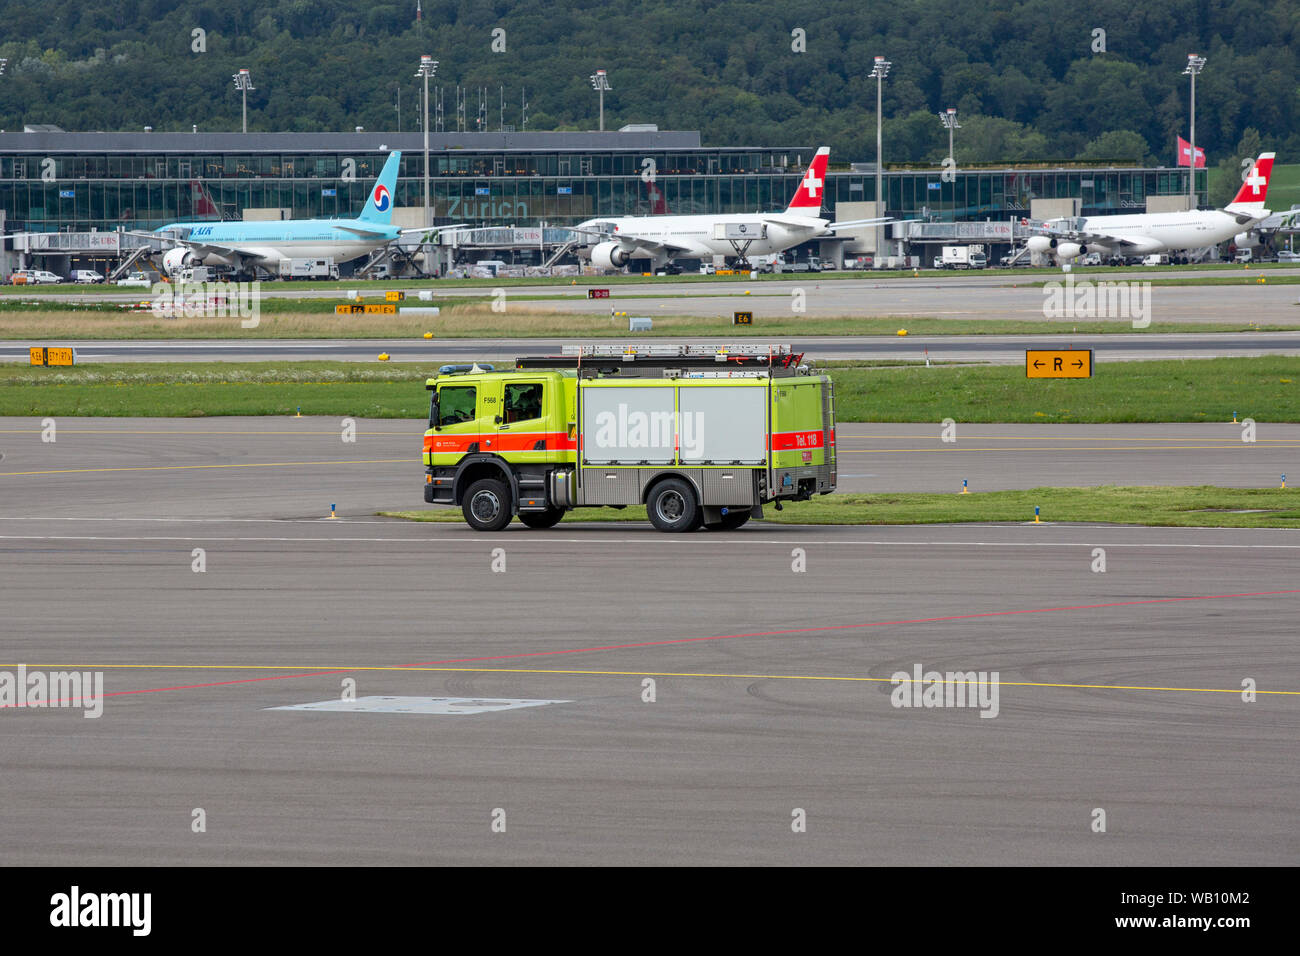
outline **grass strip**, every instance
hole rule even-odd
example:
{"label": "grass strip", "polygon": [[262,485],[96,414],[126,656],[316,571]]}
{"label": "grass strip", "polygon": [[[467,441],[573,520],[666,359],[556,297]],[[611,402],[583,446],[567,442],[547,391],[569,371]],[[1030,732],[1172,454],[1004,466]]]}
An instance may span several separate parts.
{"label": "grass strip", "polygon": [[[1035,506],[1040,508],[1040,520],[1049,523],[1094,523],[1167,527],[1265,528],[1300,528],[1300,488],[1265,488],[1243,489],[1209,486],[1054,487],[961,494],[908,493],[890,494],[834,494],[785,505],[780,512],[770,505],[764,507],[764,521],[776,524],[846,525],[910,525],[954,523],[1033,523]],[[566,515],[561,524],[586,521],[647,521],[644,506],[621,508],[577,508]],[[380,515],[417,521],[464,522],[459,508],[445,507],[405,511],[382,511]],[[749,527],[761,526],[761,522],[750,522]]]}

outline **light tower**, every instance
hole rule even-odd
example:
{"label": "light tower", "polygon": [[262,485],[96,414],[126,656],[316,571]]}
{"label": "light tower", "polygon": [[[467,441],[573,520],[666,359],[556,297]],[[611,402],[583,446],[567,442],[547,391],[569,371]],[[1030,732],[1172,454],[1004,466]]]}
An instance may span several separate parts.
{"label": "light tower", "polygon": [[429,152],[429,79],[436,74],[438,63],[429,55],[421,55],[419,68],[414,76],[423,78],[423,146],[424,226],[431,226]]}
{"label": "light tower", "polygon": [[241,90],[242,100],[242,132],[247,134],[247,91],[256,89],[252,84],[250,72],[248,69],[240,69],[237,74],[232,75],[236,89]]}
{"label": "light tower", "polygon": [[945,112],[938,114],[944,126],[948,129],[949,135],[949,159],[953,168],[955,168],[954,145],[954,130],[961,127],[957,118],[957,110],[954,108],[948,108]]}
{"label": "light tower", "polygon": [[[876,201],[879,207],[877,217],[883,217],[885,207],[883,195],[882,120],[882,81],[887,76],[892,63],[881,56],[875,56],[874,65],[871,75],[877,79],[876,140],[876,172],[875,191]],[[882,252],[884,225],[877,225],[877,231],[873,266]]]}
{"label": "light tower", "polygon": [[603,100],[604,92],[612,90],[605,70],[598,70],[590,76],[591,85],[599,94],[599,130],[604,131],[603,110]]}
{"label": "light tower", "polygon": [[1188,56],[1187,65],[1183,73],[1190,77],[1190,133],[1189,156],[1189,197],[1192,209],[1197,208],[1195,184],[1196,155],[1195,138],[1195,84],[1196,76],[1202,71],[1207,59],[1191,52]]}

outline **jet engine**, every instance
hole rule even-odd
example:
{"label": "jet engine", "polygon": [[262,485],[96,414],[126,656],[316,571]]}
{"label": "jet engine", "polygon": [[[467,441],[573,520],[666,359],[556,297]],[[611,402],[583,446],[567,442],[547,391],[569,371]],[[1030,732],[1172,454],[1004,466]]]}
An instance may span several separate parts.
{"label": "jet engine", "polygon": [[594,267],[605,269],[619,269],[626,265],[630,259],[628,252],[621,248],[620,243],[613,241],[598,243],[591,251],[591,261]]}
{"label": "jet engine", "polygon": [[1067,261],[1079,256],[1087,253],[1087,246],[1076,242],[1063,242],[1057,244],[1055,252],[1058,259],[1063,261]]}
{"label": "jet engine", "polygon": [[1046,253],[1053,249],[1056,245],[1056,240],[1048,236],[1039,235],[1031,237],[1027,241],[1027,246],[1032,252],[1041,253]]}
{"label": "jet engine", "polygon": [[1258,232],[1248,231],[1237,234],[1233,240],[1233,244],[1237,249],[1252,248],[1257,247],[1260,243]]}
{"label": "jet engine", "polygon": [[162,257],[162,265],[164,274],[174,277],[179,275],[183,269],[197,264],[197,260],[191,252],[185,247],[178,247],[167,251]]}

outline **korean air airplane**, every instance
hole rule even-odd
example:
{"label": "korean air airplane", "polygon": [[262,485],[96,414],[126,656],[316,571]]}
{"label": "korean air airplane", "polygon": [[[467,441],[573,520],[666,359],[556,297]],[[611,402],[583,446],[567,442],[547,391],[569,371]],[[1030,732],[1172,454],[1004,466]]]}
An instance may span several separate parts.
{"label": "korean air airplane", "polygon": [[277,273],[282,260],[300,258],[332,258],[337,264],[368,254],[408,233],[433,234],[450,227],[402,229],[391,224],[395,188],[401,153],[393,150],[386,161],[362,211],[353,219],[344,219],[173,223],[162,227],[151,234],[135,234],[164,241],[163,273],[175,277],[185,268],[198,265],[231,267],[240,272],[253,272],[256,267]]}

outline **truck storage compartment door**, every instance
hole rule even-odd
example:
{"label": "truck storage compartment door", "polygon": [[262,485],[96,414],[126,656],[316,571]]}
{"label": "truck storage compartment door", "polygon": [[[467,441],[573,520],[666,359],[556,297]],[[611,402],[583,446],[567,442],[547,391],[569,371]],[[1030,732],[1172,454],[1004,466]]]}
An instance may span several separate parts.
{"label": "truck storage compartment door", "polygon": [[587,464],[673,464],[675,455],[674,389],[671,382],[653,384],[608,386],[601,384],[583,384],[582,389],[582,459]]}
{"label": "truck storage compartment door", "polygon": [[754,385],[683,384],[679,389],[679,413],[680,459],[683,464],[763,464],[767,457],[766,382],[756,380]]}

